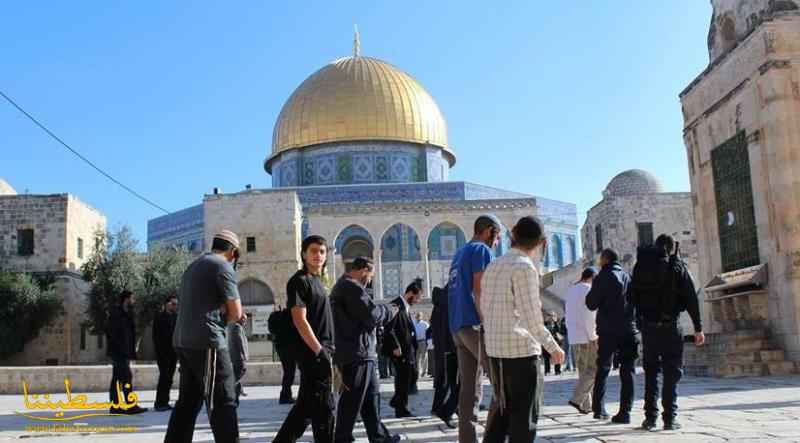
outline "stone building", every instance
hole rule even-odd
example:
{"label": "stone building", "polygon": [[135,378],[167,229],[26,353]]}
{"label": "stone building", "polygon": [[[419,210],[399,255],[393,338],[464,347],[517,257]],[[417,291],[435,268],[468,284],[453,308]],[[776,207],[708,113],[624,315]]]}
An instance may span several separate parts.
{"label": "stone building", "polygon": [[713,0],[713,14],[708,39],[710,64],[680,95],[684,120],[684,135],[698,229],[700,280],[705,284],[712,317],[711,329],[716,332],[734,332],[753,335],[753,340],[763,340],[765,332],[770,341],[763,349],[772,352],[770,360],[759,359],[742,373],[776,373],[794,369],[780,350],[785,350],[789,360],[800,361],[800,4],[798,0]]}
{"label": "stone building", "polygon": [[694,276],[697,274],[697,250],[691,194],[680,192],[665,192],[660,181],[649,172],[641,170],[630,170],[621,173],[613,178],[603,192],[603,199],[588,211],[586,221],[582,229],[583,256],[588,259],[595,258],[605,247],[616,250],[627,270],[631,270],[635,262],[637,247],[644,245],[653,244],[656,237],[661,234],[670,234],[680,243],[681,255],[688,265]]}
{"label": "stone building", "polygon": [[71,194],[35,195],[20,195],[7,183],[0,178],[0,268],[4,271],[51,275],[55,277],[55,290],[64,303],[65,314],[41,332],[39,336],[26,346],[24,353],[17,354],[3,363],[17,365],[62,364],[99,361],[105,353],[102,336],[89,336],[87,327],[81,324],[86,305],[86,293],[90,286],[80,278],[80,268],[90,256],[98,230],[106,230],[106,217]]}
{"label": "stone building", "polygon": [[247,189],[227,194],[217,189],[204,197],[202,204],[148,222],[148,246],[183,245],[197,251],[206,250],[215,231],[223,227],[237,231],[244,247],[239,278],[246,311],[257,311],[253,334],[264,334],[266,313],[275,305],[285,304],[285,282],[300,265],[300,240],[308,234],[321,234],[330,241],[332,257],[327,267],[330,275],[339,276],[356,256],[373,257],[377,267],[374,295],[378,300],[398,296],[415,277],[424,278],[427,295],[433,286],[444,286],[455,251],[473,236],[473,221],[481,214],[493,213],[503,221],[505,233],[496,253],[501,254],[509,247],[508,229],[524,214],[542,217],[553,246],[541,266],[551,271],[577,260],[577,217],[575,205],[472,183],[447,181],[450,168],[456,163],[456,153],[448,141],[446,121],[432,97],[415,79],[391,64],[355,52],[353,56],[335,60],[307,78],[287,99],[274,126],[271,150],[262,166],[272,177],[272,189]]}

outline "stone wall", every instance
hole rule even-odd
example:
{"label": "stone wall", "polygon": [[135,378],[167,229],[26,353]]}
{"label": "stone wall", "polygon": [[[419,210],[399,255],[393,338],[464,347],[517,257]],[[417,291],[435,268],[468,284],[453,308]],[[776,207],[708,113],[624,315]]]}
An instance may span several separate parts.
{"label": "stone wall", "polygon": [[685,123],[684,134],[693,192],[695,196],[695,216],[700,229],[697,235],[700,248],[700,281],[707,282],[722,271],[717,205],[711,158],[711,151],[743,130],[746,135],[754,200],[759,261],[769,265],[770,320],[773,337],[787,350],[789,359],[800,360],[800,221],[800,156],[798,152],[800,144],[800,15],[796,11],[766,20],[740,41],[737,46],[718,59],[680,95]]}
{"label": "stone wall", "polygon": [[[28,385],[31,393],[46,393],[55,394],[54,400],[64,398],[65,393],[64,378],[70,379],[71,393],[108,392],[112,371],[111,365],[64,366],[0,367],[0,395],[19,395],[23,393],[22,386],[23,379]],[[246,386],[271,386],[280,385],[282,374],[282,369],[280,363],[263,362],[252,362],[247,364],[247,372],[243,381]],[[132,364],[134,388],[136,391],[147,390],[156,390],[159,372],[157,366],[152,364]],[[175,373],[173,388],[178,388],[180,377],[180,368]],[[20,399],[20,410],[25,407]]]}
{"label": "stone wall", "polygon": [[[88,258],[94,246],[95,232],[106,230],[106,218],[100,213],[69,194],[55,194],[53,195],[22,195],[0,196],[0,267],[9,270],[23,272],[44,272],[77,271]],[[22,256],[18,254],[18,230],[33,229],[34,247],[33,254]],[[82,238],[83,248],[81,257],[78,256],[78,238]]]}

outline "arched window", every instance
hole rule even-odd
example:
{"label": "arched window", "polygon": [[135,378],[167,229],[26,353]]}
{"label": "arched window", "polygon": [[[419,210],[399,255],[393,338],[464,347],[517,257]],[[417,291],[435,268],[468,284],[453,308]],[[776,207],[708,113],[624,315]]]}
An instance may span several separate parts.
{"label": "arched window", "polygon": [[598,253],[602,252],[604,248],[603,241],[603,235],[602,228],[601,224],[597,224],[595,228],[595,236],[596,252],[599,252]]}
{"label": "arched window", "polygon": [[239,285],[239,290],[242,306],[251,306],[255,305],[259,306],[268,305],[274,305],[274,296],[272,291],[268,285],[257,279],[247,279]]}

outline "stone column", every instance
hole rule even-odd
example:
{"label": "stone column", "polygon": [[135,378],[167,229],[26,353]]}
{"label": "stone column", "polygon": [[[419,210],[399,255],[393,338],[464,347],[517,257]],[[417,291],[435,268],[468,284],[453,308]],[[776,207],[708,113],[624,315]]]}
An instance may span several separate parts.
{"label": "stone column", "polygon": [[334,281],[338,278],[336,270],[337,254],[338,251],[334,248],[331,251],[331,275],[334,280]]}
{"label": "stone column", "polygon": [[423,258],[423,262],[425,278],[425,284],[424,286],[426,297],[431,297],[430,265],[429,260],[429,251],[426,245],[422,245],[420,251]]}
{"label": "stone column", "polygon": [[384,297],[383,289],[382,266],[382,248],[375,248],[373,253],[376,270],[375,274],[373,291],[377,300],[382,300]]}

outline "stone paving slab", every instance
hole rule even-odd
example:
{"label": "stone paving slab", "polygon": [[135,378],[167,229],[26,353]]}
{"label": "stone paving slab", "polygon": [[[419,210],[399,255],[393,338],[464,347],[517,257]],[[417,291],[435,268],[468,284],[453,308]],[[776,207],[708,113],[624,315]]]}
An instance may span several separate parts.
{"label": "stone paving slab", "polygon": [[[624,426],[602,423],[577,413],[566,403],[576,382],[573,375],[546,378],[545,407],[539,423],[539,441],[552,443],[613,442],[800,442],[800,376],[734,379],[685,378],[681,385],[680,416],[684,429],[672,432],[647,432],[635,429],[643,419],[640,400],[636,404],[632,425]],[[28,432],[25,427],[42,423],[17,415],[15,411],[24,411],[23,396],[0,396],[0,442],[18,441],[66,443],[77,442],[126,442],[145,443],[162,442],[170,412],[150,412],[134,417],[95,417],[79,420],[83,427],[69,425],[70,429],[85,430],[87,426],[114,426],[118,431],[109,433],[69,432],[54,430],[46,432]],[[420,394],[412,397],[411,408],[420,417],[413,419],[394,419],[388,405],[393,387],[389,381],[382,384],[382,412],[386,424],[394,432],[401,433],[410,443],[457,442],[457,432],[447,428],[439,421],[427,415],[432,395],[431,380],[420,382]],[[279,387],[249,387],[239,409],[242,442],[270,442],[290,407],[277,404]],[[194,442],[214,442],[205,412],[201,412],[196,427]],[[618,405],[618,379],[612,376],[609,388],[609,410],[613,413]],[[155,396],[154,391],[143,391],[138,393],[144,406],[151,407]],[[367,441],[363,427],[359,424],[354,435],[359,443]],[[642,397],[643,380],[639,373],[636,388],[637,399]],[[104,394],[87,394],[90,401],[105,401]],[[135,427],[136,433],[120,432],[119,427]],[[301,441],[312,442],[310,429]],[[486,384],[484,391],[487,395],[491,390]],[[481,412],[481,420],[485,420],[487,413]],[[54,394],[53,399],[64,398]]]}

